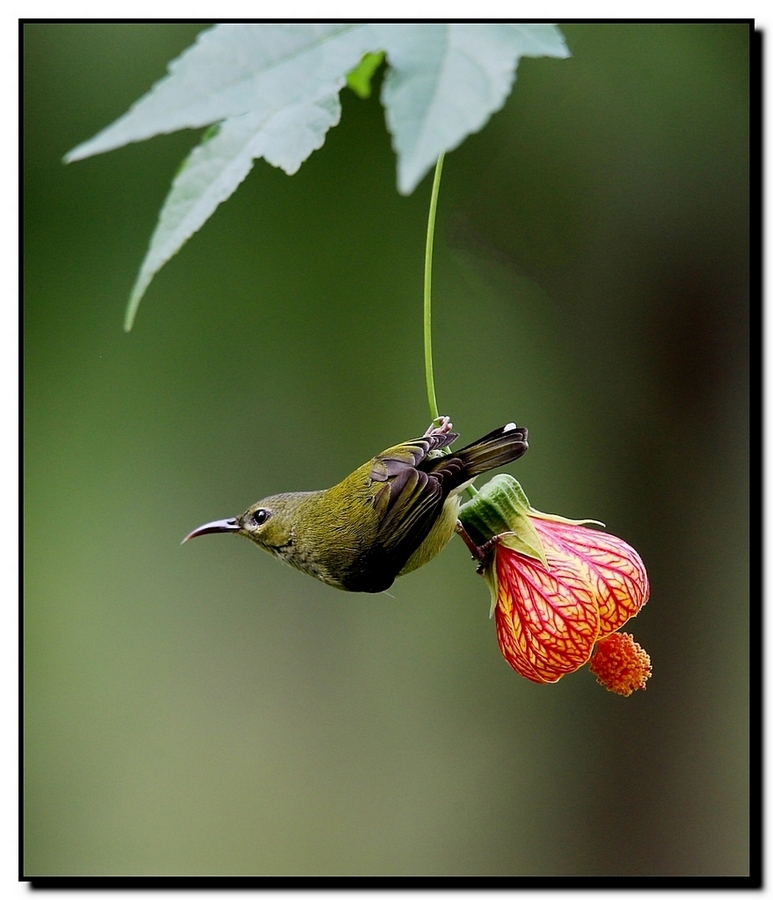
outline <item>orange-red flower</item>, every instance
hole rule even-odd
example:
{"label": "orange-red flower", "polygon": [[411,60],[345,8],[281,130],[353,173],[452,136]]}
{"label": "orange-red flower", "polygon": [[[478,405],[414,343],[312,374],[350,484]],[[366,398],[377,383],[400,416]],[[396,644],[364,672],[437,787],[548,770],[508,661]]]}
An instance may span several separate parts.
{"label": "orange-red flower", "polygon": [[625,695],[644,687],[651,670],[649,656],[628,636],[616,632],[647,603],[650,589],[646,571],[638,553],[620,538],[561,517],[545,515],[531,508],[519,485],[509,476],[497,476],[468,504],[463,507],[460,518],[473,537],[472,544],[496,528],[493,538],[483,544],[480,570],[490,585],[498,642],[505,659],[520,675],[538,683],[552,683],[588,662],[597,647],[590,669],[609,690]]}

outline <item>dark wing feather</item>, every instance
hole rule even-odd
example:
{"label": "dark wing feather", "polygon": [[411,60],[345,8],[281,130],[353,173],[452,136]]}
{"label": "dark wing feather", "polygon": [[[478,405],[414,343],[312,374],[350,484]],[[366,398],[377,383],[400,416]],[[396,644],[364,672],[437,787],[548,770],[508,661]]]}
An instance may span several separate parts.
{"label": "dark wing feather", "polygon": [[439,479],[418,470],[408,463],[403,463],[401,469],[381,485],[372,500],[377,516],[378,523],[375,538],[357,557],[347,573],[343,587],[351,591],[381,592],[390,586],[417,547],[422,543],[441,511],[444,498]]}
{"label": "dark wing feather", "polygon": [[423,465],[431,451],[442,449],[456,439],[456,433],[430,435],[389,449],[374,459],[371,476],[376,481],[385,481],[384,485],[373,500],[380,512],[378,542],[387,553],[397,572],[401,570],[410,557],[428,535],[440,514],[447,496],[464,463],[451,456],[441,458],[443,464],[430,472],[423,471]]}
{"label": "dark wing feather", "polygon": [[414,468],[418,467],[432,451],[442,450],[458,438],[458,434],[451,432],[443,434],[431,434],[387,449],[374,458],[370,475],[371,479],[375,481],[385,481],[397,475],[407,466]]}
{"label": "dark wing feather", "polygon": [[378,532],[378,541],[387,553],[399,572],[430,532],[442,510],[447,496],[458,480],[459,474],[463,467],[462,461],[451,456],[443,459],[444,465],[429,473],[404,462],[394,476],[385,484],[375,502],[381,505],[382,512]]}
{"label": "dark wing feather", "polygon": [[401,570],[414,551],[420,546],[440,514],[445,498],[441,480],[411,467],[406,467],[388,484],[390,492],[386,514],[381,518],[378,534],[378,541],[387,552],[397,572]]}

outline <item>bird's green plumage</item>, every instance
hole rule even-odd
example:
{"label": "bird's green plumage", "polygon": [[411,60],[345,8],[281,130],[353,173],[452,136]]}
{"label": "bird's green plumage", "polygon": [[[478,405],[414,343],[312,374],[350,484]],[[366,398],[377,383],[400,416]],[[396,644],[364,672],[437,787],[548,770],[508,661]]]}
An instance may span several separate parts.
{"label": "bird's green plumage", "polygon": [[446,419],[440,428],[430,430],[420,438],[391,447],[363,465],[338,484],[326,490],[272,495],[248,508],[241,516],[202,526],[187,537],[220,531],[239,533],[296,568],[335,587],[350,591],[381,592],[389,587],[397,575],[413,571],[433,558],[452,538],[456,525],[460,491],[477,475],[518,458],[527,450],[527,430],[510,424],[451,454],[445,450],[457,437]]}

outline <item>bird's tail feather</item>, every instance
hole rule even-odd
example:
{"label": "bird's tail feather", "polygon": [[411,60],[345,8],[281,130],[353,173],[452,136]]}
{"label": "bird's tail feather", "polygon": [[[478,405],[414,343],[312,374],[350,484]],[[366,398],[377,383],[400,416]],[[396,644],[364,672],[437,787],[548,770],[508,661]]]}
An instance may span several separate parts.
{"label": "bird's tail feather", "polygon": [[509,423],[493,431],[469,445],[451,454],[461,459],[464,464],[466,477],[471,478],[508,463],[522,456],[528,448],[528,429]]}

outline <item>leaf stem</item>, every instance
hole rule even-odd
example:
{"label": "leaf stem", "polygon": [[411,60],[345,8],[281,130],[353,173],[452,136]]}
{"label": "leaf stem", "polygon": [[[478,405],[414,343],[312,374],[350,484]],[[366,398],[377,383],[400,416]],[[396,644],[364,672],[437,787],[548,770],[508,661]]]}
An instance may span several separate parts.
{"label": "leaf stem", "polygon": [[429,209],[425,257],[424,290],[424,314],[423,318],[424,336],[424,353],[425,373],[428,402],[431,415],[434,421],[439,418],[439,414],[434,383],[431,330],[431,298],[432,264],[435,221],[444,154],[440,153],[436,164]]}

